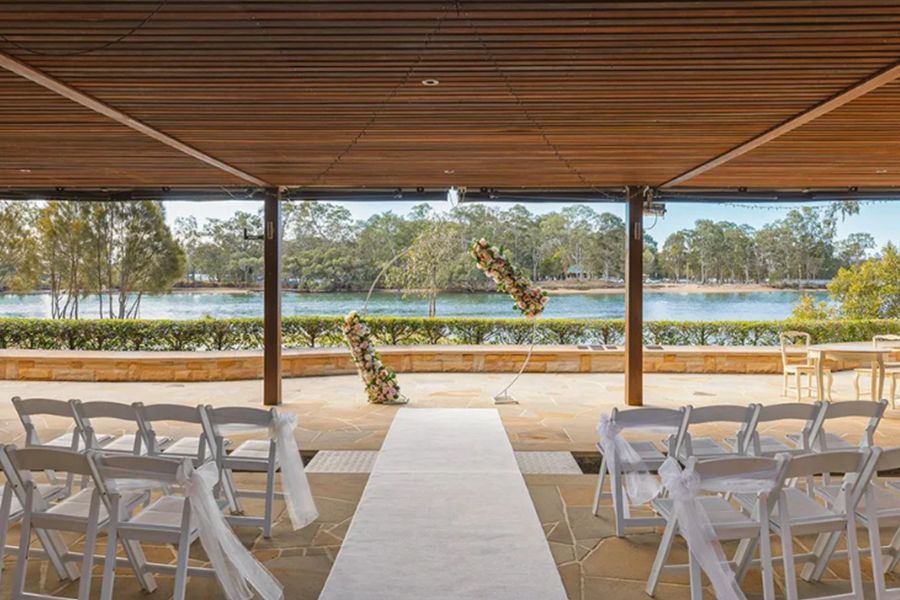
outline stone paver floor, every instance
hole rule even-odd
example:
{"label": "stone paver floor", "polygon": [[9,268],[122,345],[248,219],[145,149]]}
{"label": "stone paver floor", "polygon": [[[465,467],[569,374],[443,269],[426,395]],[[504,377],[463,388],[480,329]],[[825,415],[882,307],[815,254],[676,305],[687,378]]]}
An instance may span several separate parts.
{"label": "stone paver floor", "polygon": [[[598,518],[590,514],[596,475],[529,475],[525,478],[570,598],[578,600],[646,598],[642,591],[659,539],[659,530],[648,529],[621,539],[614,537],[610,509],[605,506]],[[595,452],[595,426],[599,415],[621,404],[623,389],[621,374],[528,374],[512,391],[521,404],[498,407],[515,450]],[[241,538],[287,588],[286,598],[316,598],[320,592],[369,476],[359,473],[313,473],[308,476],[321,513],[320,520],[304,530],[292,532],[285,514],[281,516],[270,541],[262,538],[258,529],[238,529]],[[341,376],[285,380],[285,410],[297,413],[301,424],[296,435],[303,451],[327,449],[378,450],[397,408],[367,405],[356,377]],[[125,401],[259,405],[262,389],[259,381],[192,384],[136,383],[15,382],[0,382],[1,396],[109,399]],[[646,403],[665,406],[787,401],[780,396],[780,376],[685,375],[646,375]],[[400,382],[415,407],[470,406],[493,406],[489,396],[508,382],[508,375],[436,374],[401,374]],[[58,582],[45,560],[30,563],[28,590],[72,594],[75,587]],[[118,571],[116,599],[169,599],[172,579],[159,576],[160,589],[152,595],[141,594],[126,568]],[[8,401],[0,401],[0,443],[22,443],[21,426]],[[879,445],[900,445],[900,411],[889,410],[877,436]],[[665,576],[657,598],[689,598],[686,575]],[[194,577],[189,584],[189,599],[222,598],[215,581]],[[835,561],[824,586],[816,586],[816,592],[847,590],[845,565]],[[835,400],[852,399],[851,375],[839,372],[835,384]],[[0,598],[8,598],[14,558],[8,555],[0,585]],[[857,440],[862,422],[850,420],[835,431]],[[174,562],[174,553],[168,546],[148,549],[154,560]],[[66,424],[53,419],[40,423],[51,433],[60,433]],[[101,432],[122,433],[120,424],[96,422]],[[191,552],[196,565],[204,560],[199,544]],[[684,546],[678,543],[672,560],[684,560]],[[751,573],[746,587],[754,591],[758,577]],[[721,437],[732,432],[710,427],[709,433]],[[160,432],[175,435],[189,430],[171,427]],[[777,433],[791,428],[781,424],[770,429]],[[248,474],[240,478],[262,485]],[[10,542],[15,544],[17,529],[12,529]],[[95,581],[94,598],[99,594],[99,579]],[[864,579],[871,579],[864,560]]]}

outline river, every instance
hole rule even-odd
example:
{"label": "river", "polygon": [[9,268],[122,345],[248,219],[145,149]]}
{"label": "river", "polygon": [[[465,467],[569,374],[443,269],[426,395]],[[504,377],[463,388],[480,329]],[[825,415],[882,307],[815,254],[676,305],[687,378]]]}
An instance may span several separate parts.
{"label": "river", "polygon": [[[680,320],[699,321],[722,320],[767,320],[788,318],[799,297],[800,292],[790,291],[683,293],[647,291],[644,297],[644,317],[648,320]],[[170,294],[148,295],[142,300],[140,317],[147,319],[191,319],[209,316],[218,318],[241,317],[260,317],[262,313],[262,293],[175,292]],[[551,296],[544,316],[578,318],[622,318],[624,314],[624,296],[620,294],[568,294]],[[511,301],[506,295],[483,293],[464,294],[450,293],[440,295],[437,306],[439,316],[516,317]],[[306,294],[286,293],[283,297],[283,315],[343,315],[354,309],[360,310],[366,295],[361,293],[334,293]],[[50,317],[50,298],[48,294],[0,294],[0,317],[46,318]],[[378,293],[373,295],[369,308],[370,315],[425,316],[428,310],[424,299],[391,293]],[[81,316],[88,319],[97,315],[97,299],[92,297],[81,300]],[[823,291],[813,294],[818,300],[827,297]]]}

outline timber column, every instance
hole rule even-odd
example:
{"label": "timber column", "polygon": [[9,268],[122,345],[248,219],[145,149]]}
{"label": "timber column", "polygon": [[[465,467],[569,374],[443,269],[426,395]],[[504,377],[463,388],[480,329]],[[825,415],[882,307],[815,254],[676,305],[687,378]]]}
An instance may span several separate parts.
{"label": "timber column", "polygon": [[266,189],[264,212],[264,391],[264,404],[268,406],[280,405],[282,400],[282,375],[281,266],[281,189]]}
{"label": "timber column", "polygon": [[643,341],[642,337],[643,315],[642,297],[643,291],[643,274],[642,270],[643,252],[643,241],[642,237],[644,189],[639,186],[626,186],[626,246],[625,269],[625,359],[624,364],[626,404],[630,406],[643,406]]}

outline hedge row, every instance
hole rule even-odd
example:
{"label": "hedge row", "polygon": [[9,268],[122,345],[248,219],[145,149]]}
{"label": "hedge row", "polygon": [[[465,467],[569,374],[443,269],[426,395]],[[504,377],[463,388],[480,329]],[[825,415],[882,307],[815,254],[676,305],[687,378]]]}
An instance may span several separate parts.
{"label": "hedge row", "polygon": [[[92,350],[166,350],[171,351],[256,349],[261,347],[263,328],[261,319],[145,320],[61,320],[0,318],[0,348]],[[834,321],[725,321],[707,322],[649,321],[644,324],[644,341],[649,344],[670,345],[699,345],[766,346],[777,345],[779,331],[795,329],[809,332],[815,342],[864,341],[879,333],[900,333],[900,320],[874,320],[862,321],[838,320]],[[532,340],[532,323],[523,319],[370,317],[368,321],[376,341],[383,345],[452,344],[526,344]],[[543,344],[622,344],[625,323],[620,320],[542,319],[537,320],[536,341]],[[340,329],[342,317],[284,317],[283,322],[283,337],[286,347],[316,347],[342,345]]]}

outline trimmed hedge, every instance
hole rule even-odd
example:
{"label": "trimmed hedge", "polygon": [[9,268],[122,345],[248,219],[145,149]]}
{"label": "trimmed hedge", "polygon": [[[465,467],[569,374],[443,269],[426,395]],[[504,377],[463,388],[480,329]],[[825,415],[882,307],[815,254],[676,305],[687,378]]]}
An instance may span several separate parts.
{"label": "trimmed hedge", "polygon": [[[91,350],[160,350],[173,351],[257,349],[262,347],[263,324],[261,319],[143,320],[63,320],[0,318],[0,348]],[[685,345],[772,346],[778,344],[778,332],[788,329],[808,331],[816,343],[870,340],[874,334],[900,333],[900,320],[788,321],[723,321],[707,322],[649,321],[644,323],[644,339],[647,344]],[[525,344],[531,342],[533,323],[522,319],[367,317],[374,340],[383,345],[456,344]],[[622,344],[625,322],[618,320],[561,319],[542,318],[537,320],[536,341],[542,344]],[[341,328],[342,317],[320,316],[283,318],[283,337],[285,345],[291,347],[342,346]]]}

